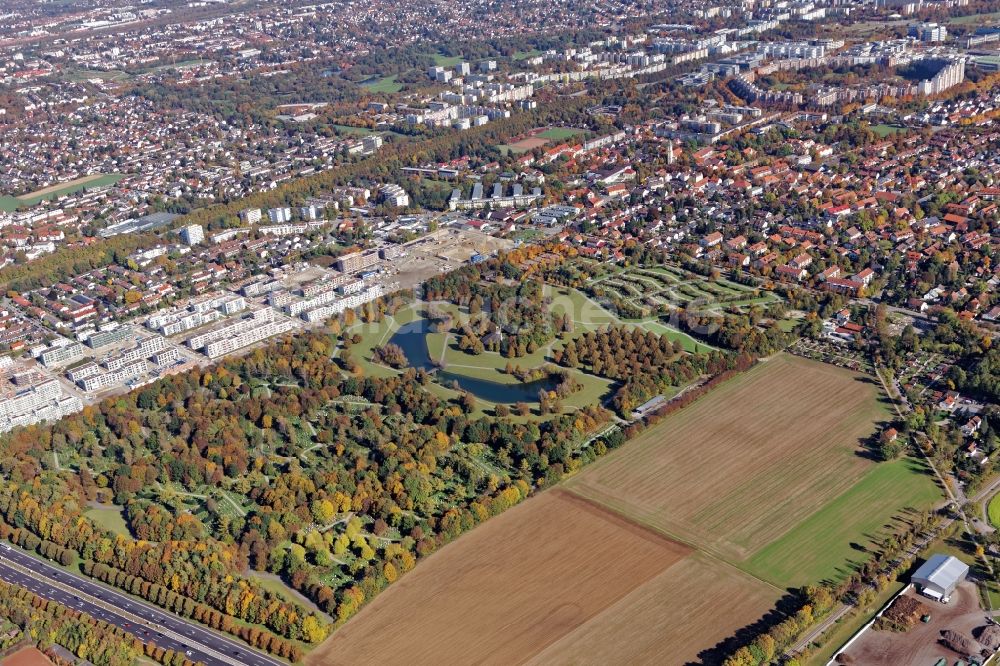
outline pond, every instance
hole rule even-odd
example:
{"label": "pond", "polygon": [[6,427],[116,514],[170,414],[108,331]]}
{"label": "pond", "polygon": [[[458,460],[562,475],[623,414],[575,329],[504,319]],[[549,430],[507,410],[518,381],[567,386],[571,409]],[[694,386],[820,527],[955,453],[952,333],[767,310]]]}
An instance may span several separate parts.
{"label": "pond", "polygon": [[529,382],[508,384],[466,376],[438,368],[431,358],[428,350],[426,337],[432,330],[430,322],[424,319],[420,319],[401,326],[390,339],[390,343],[398,345],[403,351],[410,366],[417,369],[423,369],[434,374],[436,381],[451,389],[456,382],[460,389],[467,391],[477,398],[496,403],[537,402],[539,390],[555,390],[557,381],[547,378]]}

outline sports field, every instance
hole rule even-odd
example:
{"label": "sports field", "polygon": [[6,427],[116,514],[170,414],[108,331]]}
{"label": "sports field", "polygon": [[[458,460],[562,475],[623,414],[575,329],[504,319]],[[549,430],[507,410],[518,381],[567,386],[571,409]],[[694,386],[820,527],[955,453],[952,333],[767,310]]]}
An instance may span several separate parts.
{"label": "sports field", "polygon": [[562,141],[584,133],[585,130],[569,127],[551,127],[537,134],[539,137],[556,141]]}
{"label": "sports field", "polygon": [[0,211],[7,212],[12,212],[22,205],[32,206],[44,200],[51,199],[78,192],[87,188],[100,187],[115,184],[124,176],[120,174],[94,174],[69,181],[49,186],[31,193],[18,196],[12,196],[6,195],[0,196]]}
{"label": "sports field", "polygon": [[1000,529],[1000,494],[997,494],[990,500],[987,506],[987,513],[990,524]]}
{"label": "sports field", "polygon": [[850,488],[873,464],[859,454],[861,441],[876,431],[875,423],[887,417],[871,379],[825,364],[782,354],[761,364],[639,436],[619,452],[594,464],[568,483],[571,490],[623,513],[633,519],[727,559],[742,560],[788,531]]}
{"label": "sports field", "polygon": [[351,665],[363,663],[422,664],[522,663],[624,598],[687,556],[691,550],[557,489],[531,499],[484,524],[424,561],[411,573],[385,591],[305,660],[311,666]]}
{"label": "sports field", "polygon": [[525,138],[510,144],[505,144],[498,147],[505,152],[511,151],[518,154],[542,147],[548,144],[549,140],[539,137],[534,136]]}

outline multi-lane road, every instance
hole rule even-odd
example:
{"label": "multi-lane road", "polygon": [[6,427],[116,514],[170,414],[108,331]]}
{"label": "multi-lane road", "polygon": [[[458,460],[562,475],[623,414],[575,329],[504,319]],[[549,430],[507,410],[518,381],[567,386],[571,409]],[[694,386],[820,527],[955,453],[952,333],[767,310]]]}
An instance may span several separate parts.
{"label": "multi-lane road", "polygon": [[161,647],[186,654],[190,660],[201,662],[208,666],[287,666],[286,662],[265,655],[249,648],[244,644],[93,581],[48,564],[7,543],[1,543],[0,548],[0,579],[27,588],[39,596],[55,601],[126,630],[144,642],[152,642]]}

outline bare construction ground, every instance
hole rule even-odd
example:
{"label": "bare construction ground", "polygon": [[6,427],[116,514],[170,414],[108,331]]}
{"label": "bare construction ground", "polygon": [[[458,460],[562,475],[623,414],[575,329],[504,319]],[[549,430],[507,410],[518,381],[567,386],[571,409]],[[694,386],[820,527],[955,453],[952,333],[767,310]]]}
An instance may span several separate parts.
{"label": "bare construction ground", "polygon": [[960,654],[945,646],[940,640],[942,632],[952,630],[970,638],[974,636],[974,630],[986,626],[987,613],[981,609],[978,592],[974,583],[967,581],[959,585],[948,604],[942,604],[921,596],[912,590],[906,593],[928,606],[931,617],[928,623],[919,622],[908,631],[898,632],[869,628],[842,653],[853,659],[851,663],[869,666],[894,666],[904,664],[924,664],[931,665],[941,658],[947,658],[949,665],[969,656]]}
{"label": "bare construction ground", "polygon": [[507,250],[514,246],[512,241],[493,237],[475,230],[450,227],[433,232],[404,245],[406,255],[393,260],[391,264],[400,286],[407,288],[416,287],[428,278],[458,267],[469,260],[475,254],[489,255],[501,250]]}

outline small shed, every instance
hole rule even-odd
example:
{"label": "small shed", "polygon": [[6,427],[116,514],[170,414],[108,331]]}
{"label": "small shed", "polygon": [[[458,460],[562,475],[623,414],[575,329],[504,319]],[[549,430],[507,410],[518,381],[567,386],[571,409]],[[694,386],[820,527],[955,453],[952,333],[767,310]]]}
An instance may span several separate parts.
{"label": "small shed", "polygon": [[959,584],[966,579],[969,571],[969,566],[954,557],[941,554],[934,554],[920,566],[911,578],[911,582],[919,588],[922,594],[933,599],[946,602]]}

